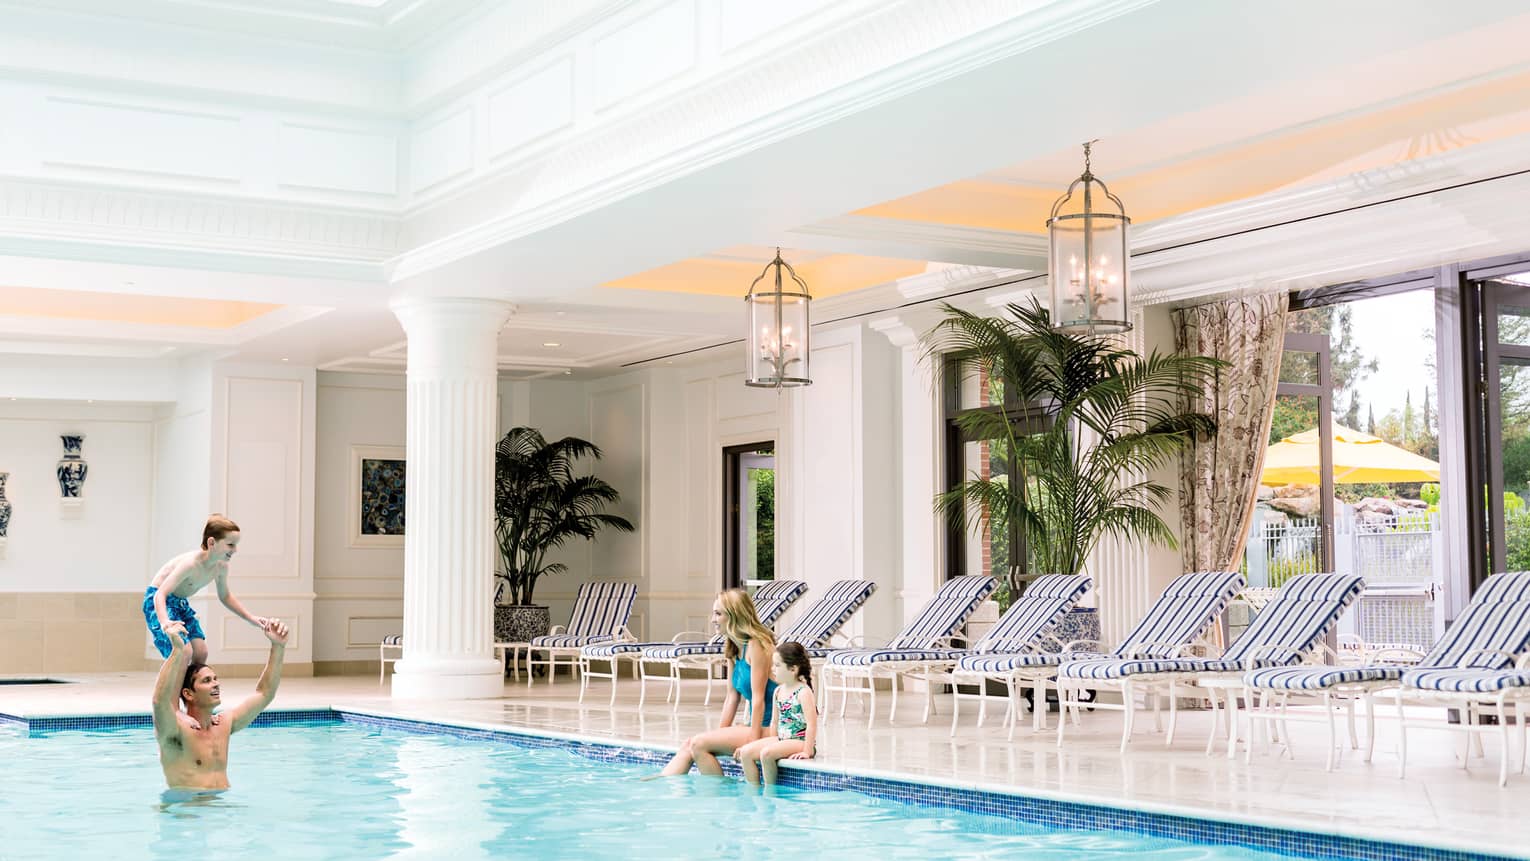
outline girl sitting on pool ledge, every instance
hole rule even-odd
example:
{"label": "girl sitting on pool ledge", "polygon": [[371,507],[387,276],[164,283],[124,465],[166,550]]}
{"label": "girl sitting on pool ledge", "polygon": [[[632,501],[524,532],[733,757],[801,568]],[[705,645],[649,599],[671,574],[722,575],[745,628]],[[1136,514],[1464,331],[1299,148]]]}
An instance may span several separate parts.
{"label": "girl sitting on pool ledge", "polygon": [[[724,701],[719,728],[688,738],[659,776],[681,775],[688,772],[693,761],[703,775],[722,776],[722,769],[717,756],[731,755],[740,748],[766,736],[771,729],[775,683],[771,678],[775,643],[773,633],[760,622],[751,599],[743,589],[730,589],[719,594],[712,611],[713,623],[725,639],[724,658],[733,662],[730,689]],[[748,725],[734,726],[733,722],[741,699],[749,704]]]}

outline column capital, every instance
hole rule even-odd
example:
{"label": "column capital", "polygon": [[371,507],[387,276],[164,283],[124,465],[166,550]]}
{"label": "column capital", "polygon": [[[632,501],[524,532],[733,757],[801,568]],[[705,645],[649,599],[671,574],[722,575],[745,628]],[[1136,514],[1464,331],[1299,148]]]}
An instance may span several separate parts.
{"label": "column capital", "polygon": [[469,297],[399,296],[389,302],[390,308],[409,334],[412,326],[439,323],[458,326],[492,328],[496,333],[517,309],[513,303],[500,299]]}
{"label": "column capital", "polygon": [[902,349],[911,349],[919,346],[923,338],[940,322],[942,315],[934,309],[910,309],[896,315],[874,318],[867,324],[869,328],[886,336],[893,345]]}

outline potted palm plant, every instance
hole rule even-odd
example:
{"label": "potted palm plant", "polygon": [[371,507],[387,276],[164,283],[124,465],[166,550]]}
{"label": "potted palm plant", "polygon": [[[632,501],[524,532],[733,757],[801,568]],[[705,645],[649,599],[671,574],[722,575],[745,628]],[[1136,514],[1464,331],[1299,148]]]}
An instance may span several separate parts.
{"label": "potted palm plant", "polygon": [[1172,497],[1172,488],[1154,479],[1154,472],[1175,463],[1194,435],[1215,433],[1214,419],[1190,409],[1222,363],[1213,358],[1158,353],[1142,356],[1109,337],[1054,332],[1047,312],[1034,299],[1027,305],[1009,305],[1005,317],[982,317],[950,306],[928,341],[931,353],[950,357],[966,373],[981,373],[1004,388],[1007,401],[1021,409],[972,409],[955,419],[966,439],[988,441],[992,458],[1000,465],[989,478],[972,476],[937,497],[935,506],[947,516],[976,528],[1017,525],[1023,548],[1011,548],[1005,579],[1009,601],[1022,593],[1026,583],[1046,573],[1077,574],[1101,538],[1110,535],[1176,547],[1175,533],[1158,513]]}
{"label": "potted palm plant", "polygon": [[569,436],[549,443],[535,428],[513,427],[496,447],[494,496],[496,541],[500,557],[500,570],[496,573],[495,639],[500,642],[526,642],[551,630],[548,606],[534,604],[534,591],[539,577],[568,569],[563,563],[547,561],[549,552],[574,538],[593,539],[600,530],[608,527],[631,533],[634,524],[603,509],[620,501],[619,492],[600,478],[576,472],[577,463],[583,458],[600,459],[600,448],[588,441]]}

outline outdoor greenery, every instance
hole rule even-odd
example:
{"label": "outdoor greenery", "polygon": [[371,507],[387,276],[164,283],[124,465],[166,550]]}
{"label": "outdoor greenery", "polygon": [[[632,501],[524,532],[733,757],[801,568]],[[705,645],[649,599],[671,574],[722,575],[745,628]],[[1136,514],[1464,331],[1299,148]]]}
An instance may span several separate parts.
{"label": "outdoor greenery", "polygon": [[[967,410],[955,419],[966,439],[989,441],[993,477],[972,476],[936,498],[937,508],[956,522],[997,534],[1015,524],[1027,547],[1026,559],[1010,558],[1006,579],[1008,595],[1019,596],[1026,582],[1043,573],[1077,574],[1097,542],[1107,534],[1176,547],[1174,532],[1158,513],[1172,496],[1171,488],[1151,476],[1174,463],[1193,435],[1215,432],[1212,418],[1183,407],[1198,400],[1220,363],[1210,358],[1153,353],[1144,357],[1106,337],[1053,332],[1047,311],[1033,300],[1029,305],[1009,305],[1002,317],[983,317],[946,305],[945,318],[930,338],[929,351],[951,357],[964,372],[1001,384],[1010,402],[1042,411],[1043,421],[999,407]],[[1007,478],[1011,472],[1020,477],[1015,487]]]}
{"label": "outdoor greenery", "polygon": [[775,472],[771,469],[756,469],[751,471],[756,490],[755,504],[756,508],[756,553],[755,578],[760,579],[774,579],[775,523],[775,505],[774,482]]}
{"label": "outdoor greenery", "polygon": [[600,449],[589,441],[568,437],[549,443],[535,428],[517,427],[510,430],[496,447],[494,495],[496,540],[501,558],[501,569],[496,575],[502,604],[531,605],[536,582],[541,576],[566,571],[567,565],[545,560],[550,551],[575,538],[592,539],[603,527],[632,532],[635,526],[620,516],[604,513],[605,508],[620,501],[619,492],[598,477],[576,473],[576,465],[582,458],[600,459]]}

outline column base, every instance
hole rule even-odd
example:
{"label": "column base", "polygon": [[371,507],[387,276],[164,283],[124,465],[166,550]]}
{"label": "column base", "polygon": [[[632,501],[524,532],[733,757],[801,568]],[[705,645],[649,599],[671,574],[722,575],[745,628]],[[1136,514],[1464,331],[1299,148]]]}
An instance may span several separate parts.
{"label": "column base", "polygon": [[447,700],[499,698],[504,695],[504,666],[492,659],[451,659],[405,658],[396,663],[391,688],[391,696],[395,699],[443,699]]}

